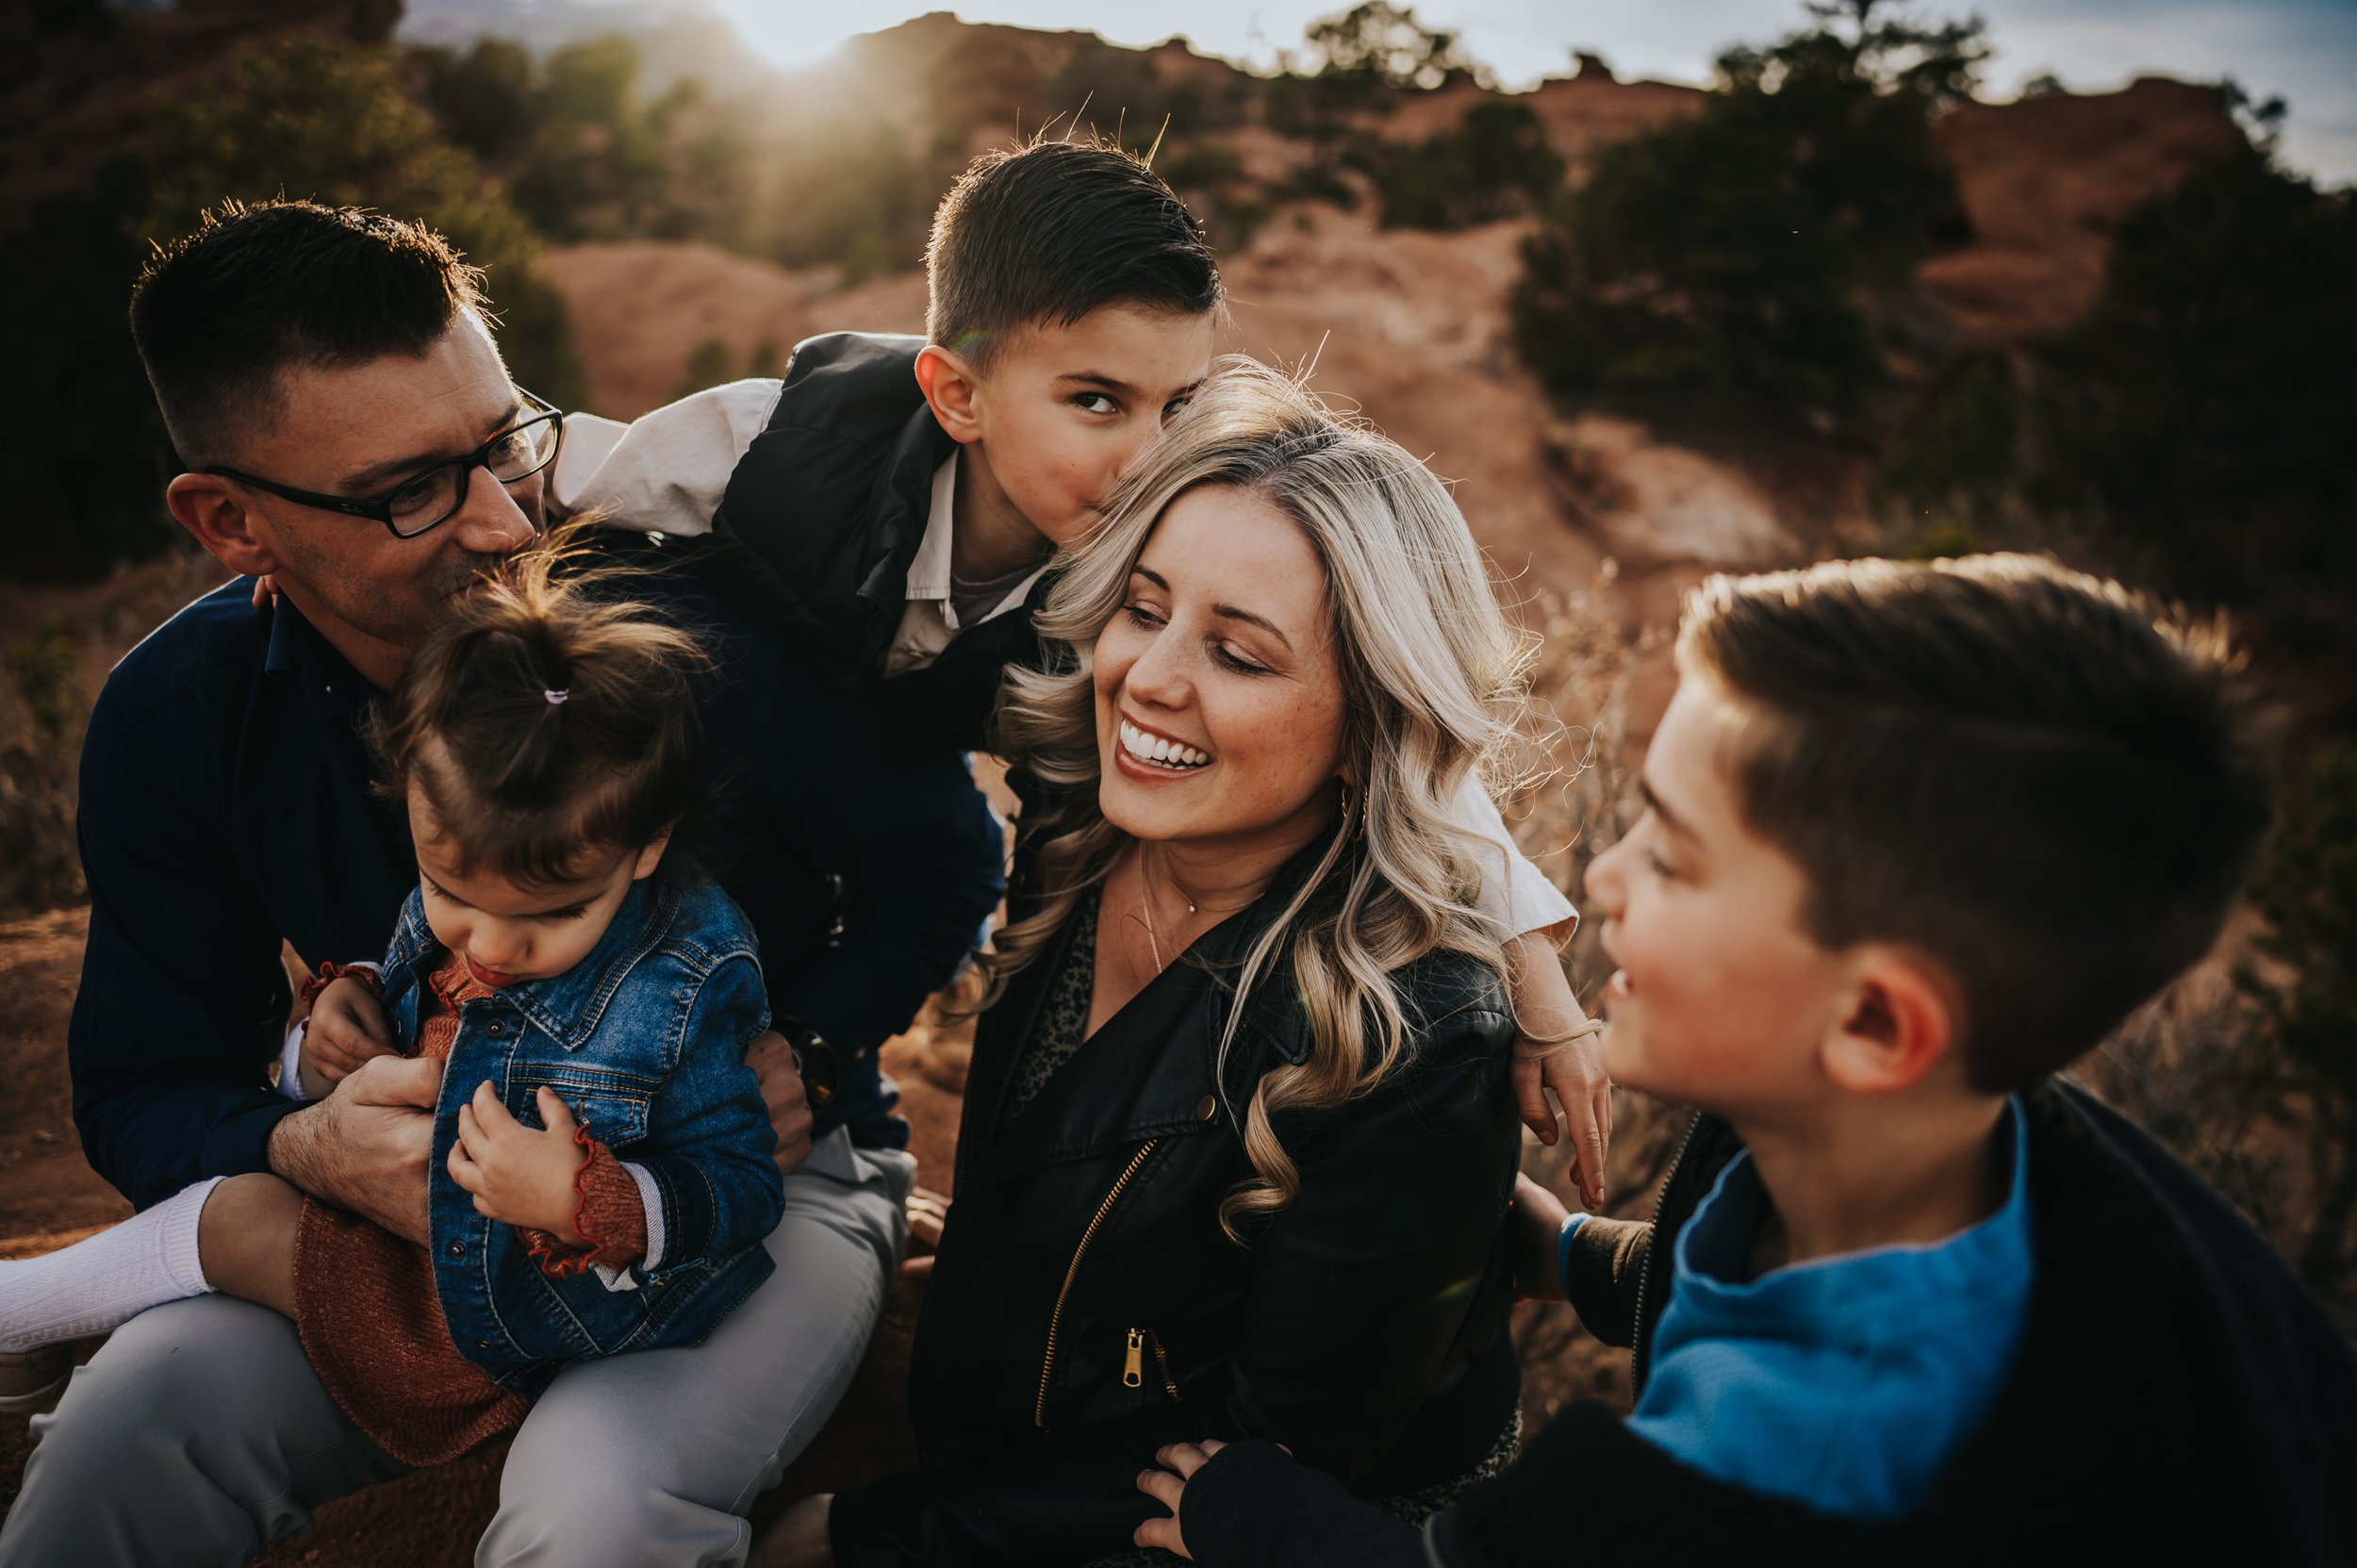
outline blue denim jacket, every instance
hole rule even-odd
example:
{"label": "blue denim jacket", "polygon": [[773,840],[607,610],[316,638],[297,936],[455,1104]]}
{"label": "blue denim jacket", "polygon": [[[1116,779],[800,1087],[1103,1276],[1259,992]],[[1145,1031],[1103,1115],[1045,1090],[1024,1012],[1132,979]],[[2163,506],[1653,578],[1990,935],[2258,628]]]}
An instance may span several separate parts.
{"label": "blue denim jacket", "polygon": [[[783,1212],[773,1130],[743,1049],[769,1022],[752,931],[735,904],[709,879],[665,869],[635,883],[596,948],[569,971],[463,1002],[437,1107],[429,1185],[429,1244],[440,1304],[455,1346],[503,1385],[536,1395],[567,1361],[700,1342],[773,1269],[762,1242]],[[545,1275],[515,1227],[485,1217],[447,1170],[459,1109],[486,1080],[512,1114],[536,1127],[536,1090],[552,1086],[595,1138],[651,1175],[661,1195],[662,1243],[653,1269],[633,1268],[635,1289],[609,1289],[593,1270],[567,1279]],[[415,1050],[426,977],[444,961],[414,890],[406,901],[384,968],[385,1007],[404,1050]]]}

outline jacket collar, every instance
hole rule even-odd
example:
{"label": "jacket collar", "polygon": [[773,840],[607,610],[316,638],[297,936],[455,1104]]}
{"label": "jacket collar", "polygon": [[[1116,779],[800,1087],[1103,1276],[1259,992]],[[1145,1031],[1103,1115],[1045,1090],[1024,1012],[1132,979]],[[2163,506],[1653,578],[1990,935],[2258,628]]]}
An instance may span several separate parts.
{"label": "jacket collar", "polygon": [[[500,989],[499,996],[568,1051],[577,1051],[597,1030],[606,1007],[630,971],[661,943],[673,923],[682,899],[676,880],[659,871],[634,883],[599,942],[582,961],[561,974],[542,980],[522,981]],[[442,949],[424,919],[421,889],[413,889],[404,906],[390,960],[393,967],[411,980],[421,979],[421,970]]]}
{"label": "jacket collar", "polygon": [[[871,640],[888,641],[905,607],[909,572],[923,543],[931,518],[934,475],[958,449],[921,397],[898,435],[878,485],[874,537],[880,547],[857,587],[858,596],[871,606]],[[879,641],[870,652],[880,658],[883,643]]]}
{"label": "jacket collar", "polygon": [[1310,1042],[1307,1018],[1280,955],[1244,1007],[1222,1084],[1220,1057],[1242,963],[1317,866],[1330,839],[1323,834],[1285,865],[1261,897],[1203,935],[1115,1015],[1055,1074],[1019,1115],[1008,1119],[1003,1110],[1007,1087],[1038,1020],[1053,978],[1067,960],[1074,936],[1070,920],[993,1014],[996,1049],[979,1058],[968,1106],[983,1155],[978,1175],[1014,1174],[1047,1164],[1095,1157],[1106,1149],[1149,1138],[1208,1131],[1230,1120],[1274,1059],[1295,1065],[1307,1059]]}

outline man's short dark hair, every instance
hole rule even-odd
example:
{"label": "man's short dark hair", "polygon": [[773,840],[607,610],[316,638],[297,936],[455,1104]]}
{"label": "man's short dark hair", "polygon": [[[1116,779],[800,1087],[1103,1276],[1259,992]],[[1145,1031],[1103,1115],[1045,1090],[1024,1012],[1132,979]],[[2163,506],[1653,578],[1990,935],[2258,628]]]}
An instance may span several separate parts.
{"label": "man's short dark hair", "polygon": [[299,366],[345,367],[392,354],[421,355],[453,327],[462,311],[482,311],[481,274],[440,236],[423,226],[366,210],[297,200],[247,205],[232,202],[204,215],[195,232],[158,249],[133,289],[130,326],[178,456],[190,468],[228,461],[244,432],[275,420],[281,408],[280,371]]}
{"label": "man's short dark hair", "polygon": [[1967,1076],[1982,1091],[2011,1091],[2075,1059],[2213,945],[2269,821],[2266,772],[2237,700],[2223,629],[2183,623],[2121,587],[2028,555],[1983,555],[1924,564],[1862,559],[1750,578],[1714,577],[1690,597],[1677,647],[1680,670],[1736,698],[1741,720],[1730,774],[1750,827],[1796,859],[1807,881],[1804,929],[1829,949],[1871,941],[1904,943],[1941,965],[1962,990]]}
{"label": "man's short dark hair", "polygon": [[1185,316],[1211,312],[1223,299],[1217,270],[1199,222],[1146,161],[1112,144],[1043,140],[978,157],[945,198],[936,212],[928,253],[930,340],[984,365],[1013,330],[1040,322],[1067,327],[1101,306],[1122,305]]}

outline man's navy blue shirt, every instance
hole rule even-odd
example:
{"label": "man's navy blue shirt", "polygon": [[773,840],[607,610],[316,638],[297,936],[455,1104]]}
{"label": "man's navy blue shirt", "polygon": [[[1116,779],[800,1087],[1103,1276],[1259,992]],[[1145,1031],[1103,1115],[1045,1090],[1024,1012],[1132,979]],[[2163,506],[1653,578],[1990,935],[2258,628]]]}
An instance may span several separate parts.
{"label": "man's navy blue shirt", "polygon": [[[91,1164],[139,1206],[149,1205],[202,1178],[265,1169],[268,1134],[295,1105],[267,1085],[290,1006],[281,939],[308,966],[380,956],[418,875],[404,807],[371,790],[377,771],[360,726],[376,692],[288,601],[255,609],[243,578],[193,602],[137,647],[112,672],[91,715],[81,763],[78,836],[91,900],[90,937],[68,1039],[75,1119]],[[957,753],[843,696],[739,615],[668,571],[632,576],[626,591],[700,631],[720,668],[701,701],[717,786],[712,823],[693,847],[748,914],[759,937],[773,1013],[800,1019],[834,1046],[842,1083],[817,1126],[848,1125],[859,1143],[898,1147],[907,1138],[876,1050],[951,973],[1000,893],[1001,834]]]}

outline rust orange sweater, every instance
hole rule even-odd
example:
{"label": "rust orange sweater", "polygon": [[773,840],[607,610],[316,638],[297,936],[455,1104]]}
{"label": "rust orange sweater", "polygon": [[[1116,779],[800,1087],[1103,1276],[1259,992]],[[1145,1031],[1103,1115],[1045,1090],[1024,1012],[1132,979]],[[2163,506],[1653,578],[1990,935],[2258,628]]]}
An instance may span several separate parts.
{"label": "rust orange sweater", "polygon": [[[336,1207],[306,1199],[299,1225],[294,1275],[296,1322],[306,1354],[337,1404],[387,1453],[411,1465],[441,1463],[513,1428],[530,1407],[528,1397],[501,1388],[453,1345],[437,1300],[431,1260],[425,1249]],[[533,1253],[547,1273],[571,1276],[597,1264],[619,1268],[643,1256],[648,1236],[637,1183],[585,1126],[576,1135],[586,1152],[574,1184],[578,1201],[573,1228],[592,1245],[577,1248],[544,1231],[524,1231]],[[489,994],[453,955],[429,977],[429,997],[421,999],[418,1055],[445,1060],[455,1040],[460,1002]]]}

